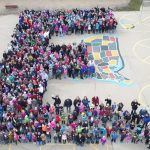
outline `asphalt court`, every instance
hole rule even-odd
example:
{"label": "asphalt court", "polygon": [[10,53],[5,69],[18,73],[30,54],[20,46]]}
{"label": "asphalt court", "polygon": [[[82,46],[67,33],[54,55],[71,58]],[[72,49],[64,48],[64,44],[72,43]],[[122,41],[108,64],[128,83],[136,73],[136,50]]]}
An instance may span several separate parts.
{"label": "asphalt court", "polygon": [[125,143],[119,143],[121,142],[113,143],[113,144],[108,141],[107,142],[105,145],[97,144],[86,144],[83,146],[78,146],[74,144],[52,144],[52,143],[41,146],[37,146],[37,145],[30,143],[32,144],[22,144],[14,145],[16,144],[6,145],[1,145],[0,150],[119,150],[134,149],[139,150],[143,149],[143,150],[147,148],[143,147],[143,143],[139,143],[137,148],[137,144]]}
{"label": "asphalt court", "polygon": [[[150,30],[148,25],[150,21],[150,12],[143,13],[139,12],[115,12],[115,14],[119,23],[117,30],[114,34],[107,34],[108,35],[117,37],[119,42],[119,46],[120,52],[125,64],[125,68],[120,71],[123,76],[129,79],[134,84],[129,87],[116,87],[116,85],[112,87],[111,83],[103,82],[96,80],[93,84],[88,81],[91,88],[84,85],[83,80],[80,84],[80,80],[71,81],[68,85],[67,81],[52,81],[49,84],[49,88],[51,88],[51,94],[55,95],[56,91],[54,91],[58,88],[59,94],[62,99],[67,98],[65,93],[68,93],[68,97],[74,98],[78,95],[80,90],[80,96],[89,95],[90,99],[94,94],[99,95],[100,92],[102,100],[106,96],[111,95],[112,99],[118,101],[121,99],[126,101],[127,106],[130,106],[131,99],[137,99],[142,105],[146,106],[150,104],[149,99],[149,94],[147,94],[145,87],[150,84],[150,76],[149,78],[150,71],[149,67],[150,55],[150,43],[149,34]],[[74,40],[78,43],[82,40],[86,39],[90,37],[91,42],[95,38],[103,35],[90,35],[84,34],[86,35],[77,36],[73,35],[73,38],[68,40],[67,37],[63,37],[57,40],[56,43],[65,44],[74,42]],[[91,59],[93,56],[99,64],[98,59],[102,57],[102,56],[98,54],[101,50],[98,45],[101,41],[96,40],[93,43],[95,47],[94,52],[94,56],[90,55]],[[124,24],[133,24],[135,27],[132,29],[128,29],[124,27]],[[71,90],[75,89],[73,93],[68,87],[72,85]],[[45,94],[45,98],[47,101],[48,96]],[[63,85],[63,90],[59,88]],[[86,88],[86,93],[82,90]],[[93,50],[89,48],[89,52]],[[55,41],[55,37],[52,41]],[[113,98],[114,94],[116,96]],[[111,93],[110,91],[111,88]]]}
{"label": "asphalt court", "polygon": [[145,26],[150,27],[150,14],[146,12],[142,11],[140,12],[135,12],[122,15],[119,20],[119,24],[124,28],[127,29],[128,26],[133,25],[136,27],[136,26],[141,25],[141,24]]}
{"label": "asphalt court", "polygon": [[86,144],[83,146],[79,146],[75,144],[61,144],[57,143],[59,144],[49,143],[51,144],[41,145],[43,146],[38,146],[34,144],[22,144],[14,145],[16,144],[5,145],[1,145],[1,148],[0,149],[3,150],[61,150],[59,149],[64,150],[88,150],[86,149],[95,150],[112,150],[112,145],[108,144],[103,145],[99,144]]}
{"label": "asphalt court", "polygon": [[[119,22],[122,28],[127,29],[125,30],[130,30],[132,33],[132,29],[127,28],[127,26],[133,25],[134,27],[139,29],[140,27],[143,31],[143,27],[147,33],[150,32],[150,29],[148,29],[150,26],[150,13],[149,13],[142,11],[137,13],[136,12],[131,14],[126,14],[121,17],[120,16]],[[132,48],[133,53],[136,59],[141,62],[144,66],[146,65],[150,65],[150,38],[147,38],[147,37],[140,40],[136,41]],[[147,100],[146,102],[145,99],[149,99],[150,93],[149,95],[150,87],[150,82],[147,82],[140,90],[138,94],[138,101],[144,104],[149,110],[149,104],[150,104]],[[150,70],[150,67],[148,67],[149,68]]]}
{"label": "asphalt court", "polygon": [[[141,14],[138,12],[116,12],[116,16],[120,19],[119,24],[117,31],[114,35],[118,37],[119,41],[119,48],[122,56],[125,62],[125,68],[120,73],[127,77],[133,81],[135,85],[128,87],[121,87],[117,85],[109,83],[104,83],[96,80],[76,81],[71,80],[69,81],[66,80],[60,81],[53,80],[48,83],[48,92],[45,94],[44,99],[46,101],[50,101],[51,95],[59,94],[63,101],[64,99],[69,97],[73,99],[80,94],[81,98],[86,95],[90,98],[94,95],[100,95],[100,98],[103,99],[110,95],[115,102],[120,102],[120,100],[125,101],[126,105],[130,107],[130,103],[135,97],[142,104],[146,105],[146,106],[150,104],[149,98],[150,96],[149,92],[150,90],[150,54],[149,56],[150,48],[150,39],[149,35],[150,31],[149,27],[150,19],[150,13],[145,14]],[[58,150],[62,149],[69,150],[82,150],[86,149],[91,150],[111,150],[138,149],[136,150],[146,149],[146,146],[144,144],[139,146],[132,144],[117,144],[113,145],[113,147],[109,144],[103,147],[98,145],[90,145],[82,147],[77,146],[73,145],[58,145],[48,144],[44,146],[39,147],[34,144],[20,144],[20,142],[17,146],[13,144],[11,145],[1,145],[0,150]],[[72,37],[63,37],[56,40],[56,37],[52,38],[52,42],[63,44],[73,43],[75,40],[78,44],[82,40],[89,37],[89,35],[78,36],[72,35]],[[131,24],[135,25],[135,28],[131,29],[124,28],[124,24]],[[142,16],[142,19],[139,18]]]}
{"label": "asphalt court", "polygon": [[[141,62],[146,63],[150,65],[150,38],[146,39],[144,39],[136,42],[134,46],[133,47],[133,51],[135,55]],[[146,50],[146,54],[145,52]]]}

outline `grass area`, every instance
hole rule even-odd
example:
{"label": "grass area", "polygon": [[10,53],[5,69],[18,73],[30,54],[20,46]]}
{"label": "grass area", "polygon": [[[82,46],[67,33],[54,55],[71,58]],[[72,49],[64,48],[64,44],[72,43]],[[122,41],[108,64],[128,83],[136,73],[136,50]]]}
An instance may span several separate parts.
{"label": "grass area", "polygon": [[139,11],[143,0],[130,0],[129,4],[127,6],[120,8],[115,9],[118,11]]}

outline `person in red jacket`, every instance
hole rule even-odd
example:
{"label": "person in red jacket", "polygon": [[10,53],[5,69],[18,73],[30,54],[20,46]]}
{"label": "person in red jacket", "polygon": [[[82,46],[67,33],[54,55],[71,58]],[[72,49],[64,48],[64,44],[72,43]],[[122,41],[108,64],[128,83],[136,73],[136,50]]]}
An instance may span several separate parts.
{"label": "person in red jacket", "polygon": [[98,106],[99,104],[99,97],[97,95],[95,98],[95,95],[92,99],[92,103],[94,106]]}
{"label": "person in red jacket", "polygon": [[107,137],[110,137],[112,131],[112,127],[110,126],[106,128],[107,132]]}
{"label": "person in red jacket", "polygon": [[55,118],[55,120],[56,124],[60,122],[61,120],[60,115],[57,114]]}

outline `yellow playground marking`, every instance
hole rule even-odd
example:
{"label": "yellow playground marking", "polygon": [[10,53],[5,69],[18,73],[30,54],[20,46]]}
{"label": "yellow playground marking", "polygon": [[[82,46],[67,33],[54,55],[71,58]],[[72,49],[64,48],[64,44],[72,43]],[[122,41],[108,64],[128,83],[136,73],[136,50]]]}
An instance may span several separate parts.
{"label": "yellow playground marking", "polygon": [[149,62],[148,60],[150,60],[150,56],[146,56],[148,57],[144,58],[144,61]]}
{"label": "yellow playground marking", "polygon": [[100,54],[99,52],[94,52],[93,55],[94,56],[94,60],[100,60],[101,59]]}
{"label": "yellow playground marking", "polygon": [[117,50],[112,50],[111,52],[112,56],[118,56],[119,55]]}
{"label": "yellow playground marking", "polygon": [[105,68],[107,69],[104,69],[105,74],[106,73],[110,73],[110,69],[109,68]]}
{"label": "yellow playground marking", "polygon": [[142,42],[146,41],[150,41],[150,38],[142,40],[141,40],[135,43],[132,50],[133,50],[133,52],[137,59],[144,63],[149,64],[150,64],[150,62],[148,61],[147,61],[150,57],[150,56],[145,56],[147,57],[143,59],[137,54],[136,49],[136,47],[139,46],[144,47],[150,49],[150,46],[148,46],[141,44]]}
{"label": "yellow playground marking", "polygon": [[[139,16],[142,14],[138,14],[139,15],[137,16],[137,14],[126,14],[127,15],[122,15],[124,16],[120,17],[119,22],[119,24],[125,29],[129,30],[135,27],[135,26],[140,24],[140,23],[146,26],[150,27],[150,24],[145,22],[150,18],[150,16],[148,16],[142,19],[143,18]],[[124,19],[130,22],[133,22],[131,23],[122,23],[123,18]],[[135,15],[137,18],[138,17],[137,20],[130,18],[131,16]]]}
{"label": "yellow playground marking", "polygon": [[84,40],[85,43],[92,43],[90,42],[96,39],[102,39],[104,37],[101,35],[95,35],[97,36],[92,36]]}
{"label": "yellow playground marking", "polygon": [[150,88],[150,84],[146,85],[140,90],[140,91],[138,95],[138,101],[141,103],[145,105],[147,105],[142,98],[142,95],[145,89]]}
{"label": "yellow playground marking", "polygon": [[[139,24],[139,21],[135,21],[135,20],[130,18],[129,16],[132,16],[132,14],[125,14],[127,15],[123,15],[119,20],[119,24],[125,29],[130,29],[134,28],[135,25]],[[125,20],[134,22],[136,23],[124,23],[120,22],[124,19],[127,19]]]}
{"label": "yellow playground marking", "polygon": [[[98,144],[90,144],[90,146],[94,148],[96,150],[100,150],[102,148],[100,147],[104,147],[102,145]],[[110,144],[106,143],[105,148],[106,146],[106,150],[109,150]]]}
{"label": "yellow playground marking", "polygon": [[90,145],[94,148],[92,149],[99,150],[99,144],[95,145],[94,143],[93,145]]}
{"label": "yellow playground marking", "polygon": [[54,143],[52,144],[47,144],[45,145],[50,147],[55,146],[71,146],[70,150],[73,149],[71,150],[76,150],[76,145],[74,144],[60,144]]}
{"label": "yellow playground marking", "polygon": [[111,65],[116,65],[117,63],[117,61],[115,60],[110,60],[109,63]]}
{"label": "yellow playground marking", "polygon": [[12,148],[10,143],[8,146],[8,150],[11,150]]}
{"label": "yellow playground marking", "polygon": [[113,43],[113,41],[105,40],[103,40],[102,42],[102,46],[103,44],[104,46],[109,44],[112,43]]}

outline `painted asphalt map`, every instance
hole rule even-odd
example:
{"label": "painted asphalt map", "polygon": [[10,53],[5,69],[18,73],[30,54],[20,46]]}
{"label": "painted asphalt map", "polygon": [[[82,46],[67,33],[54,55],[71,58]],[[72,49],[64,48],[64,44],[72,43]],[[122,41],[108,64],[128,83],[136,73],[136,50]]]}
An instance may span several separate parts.
{"label": "painted asphalt map", "polygon": [[109,81],[114,83],[114,82],[119,84],[128,85],[132,82],[127,78],[120,74],[118,72],[124,68],[124,62],[121,56],[119,49],[118,38],[113,36],[101,35],[96,35],[98,36],[93,36],[86,39],[83,41],[87,44],[88,58],[90,60],[94,60],[94,64],[96,69],[96,78],[105,81]]}

